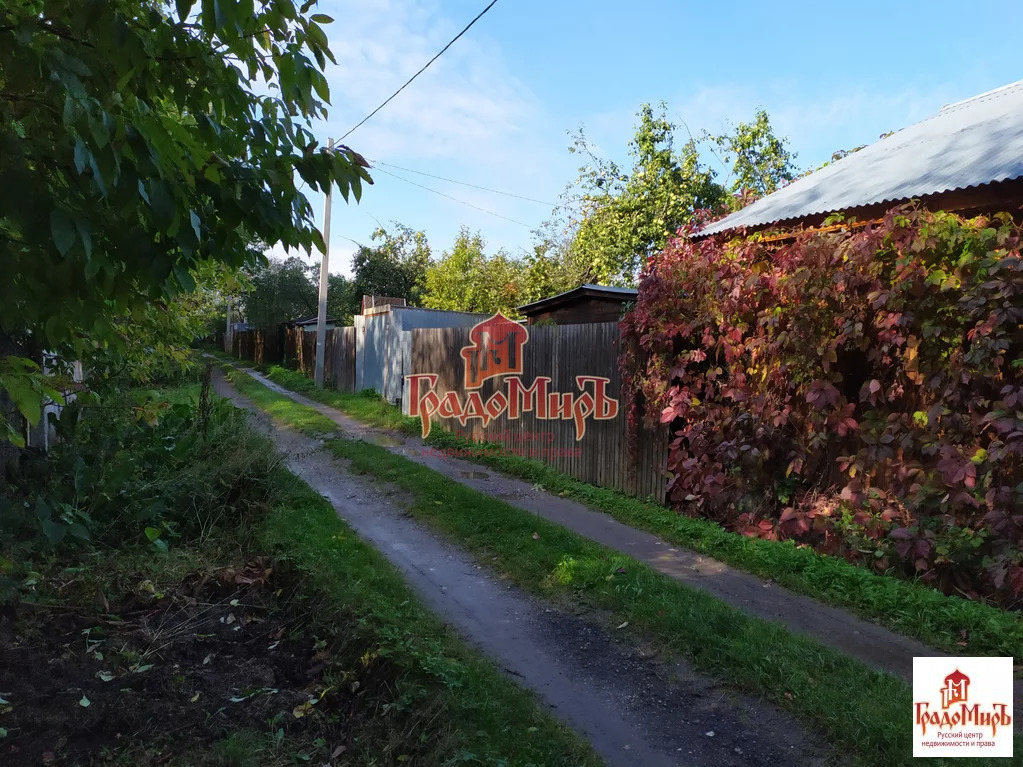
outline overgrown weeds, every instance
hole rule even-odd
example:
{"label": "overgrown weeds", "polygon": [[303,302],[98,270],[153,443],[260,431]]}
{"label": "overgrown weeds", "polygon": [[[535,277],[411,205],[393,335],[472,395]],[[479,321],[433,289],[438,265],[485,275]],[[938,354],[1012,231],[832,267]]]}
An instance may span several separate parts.
{"label": "overgrown weeds", "polygon": [[266,481],[277,460],[263,439],[248,429],[242,416],[224,402],[206,399],[198,409],[194,400],[202,393],[198,384],[167,392],[143,390],[108,399],[98,406],[68,406],[58,424],[60,440],[46,465],[44,475],[21,482],[6,500],[0,531],[7,542],[15,542],[28,554],[78,546],[114,547],[128,540],[148,541],[163,552],[177,540],[209,535],[215,528],[232,526],[266,500],[270,489]]}

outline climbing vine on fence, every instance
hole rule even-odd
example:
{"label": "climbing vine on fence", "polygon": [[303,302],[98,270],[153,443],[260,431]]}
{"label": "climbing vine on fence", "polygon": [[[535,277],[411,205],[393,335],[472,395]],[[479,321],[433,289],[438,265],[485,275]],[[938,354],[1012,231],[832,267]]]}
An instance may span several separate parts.
{"label": "climbing vine on fence", "polygon": [[686,230],[646,265],[635,310],[625,317],[622,363],[631,429],[643,421],[671,424],[669,499],[680,512],[712,518],[747,535],[806,543],[880,570],[916,574],[945,590],[1019,606],[1023,601],[1023,265],[1020,254],[1021,231],[1007,215],[969,219],[904,205],[868,227],[806,233],[784,242],[766,242],[761,235],[693,240]]}

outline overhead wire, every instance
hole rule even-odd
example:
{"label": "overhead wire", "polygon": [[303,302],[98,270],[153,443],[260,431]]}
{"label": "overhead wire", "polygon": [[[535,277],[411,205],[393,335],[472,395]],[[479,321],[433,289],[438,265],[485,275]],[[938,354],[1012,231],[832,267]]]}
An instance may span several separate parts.
{"label": "overhead wire", "polygon": [[370,160],[371,167],[381,165],[398,170],[468,187],[492,193],[535,203],[554,207],[556,203],[545,201],[513,193],[507,192],[449,178],[399,166],[379,160]]}
{"label": "overhead wire", "polygon": [[445,193],[390,172],[378,167],[377,171],[448,199],[457,203],[470,207],[487,214],[519,225],[529,229],[535,228],[528,224],[454,197]]}
{"label": "overhead wire", "polygon": [[395,92],[341,137],[337,142],[341,142],[375,115],[397,96],[442,55],[481,18],[496,4],[497,0],[492,0],[489,4],[431,59]]}

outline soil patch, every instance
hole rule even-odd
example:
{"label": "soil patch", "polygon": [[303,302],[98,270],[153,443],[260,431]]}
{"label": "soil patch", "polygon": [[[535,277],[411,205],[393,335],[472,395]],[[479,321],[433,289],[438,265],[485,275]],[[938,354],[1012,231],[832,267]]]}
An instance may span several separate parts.
{"label": "soil patch", "polygon": [[268,557],[255,556],[234,567],[192,573],[166,593],[149,593],[152,583],[142,583],[138,594],[107,610],[16,605],[0,617],[0,725],[7,734],[0,741],[0,765],[81,765],[112,761],[129,764],[190,764],[218,762],[217,742],[239,732],[252,733],[252,742],[240,750],[255,753],[258,764],[272,764],[287,755],[329,761],[355,749],[357,737],[387,699],[395,669],[372,653],[350,617],[339,615],[325,600],[303,593],[301,576]]}

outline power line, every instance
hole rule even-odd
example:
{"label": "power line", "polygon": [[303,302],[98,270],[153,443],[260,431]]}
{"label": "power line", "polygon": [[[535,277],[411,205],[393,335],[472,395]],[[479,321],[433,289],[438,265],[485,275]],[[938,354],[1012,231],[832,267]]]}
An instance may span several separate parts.
{"label": "power line", "polygon": [[489,188],[477,185],[406,168],[377,160],[370,160],[371,165],[381,165],[403,171],[444,181],[492,193],[549,206],[556,207],[555,203]]}
{"label": "power line", "polygon": [[396,174],[391,173],[380,168],[376,168],[377,171],[395,178],[458,203],[475,209],[485,213],[508,221],[530,229],[535,228],[530,225],[467,202],[451,196],[439,191],[402,177]]}
{"label": "power line", "polygon": [[489,4],[439,52],[394,93],[338,140],[340,142],[360,127],[371,118],[392,100],[421,74],[435,61],[448,50],[448,48],[464,34],[484,15],[496,4],[497,0],[492,0]]}

